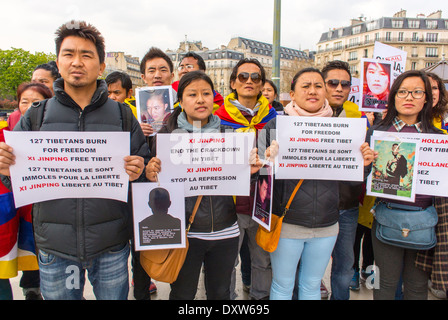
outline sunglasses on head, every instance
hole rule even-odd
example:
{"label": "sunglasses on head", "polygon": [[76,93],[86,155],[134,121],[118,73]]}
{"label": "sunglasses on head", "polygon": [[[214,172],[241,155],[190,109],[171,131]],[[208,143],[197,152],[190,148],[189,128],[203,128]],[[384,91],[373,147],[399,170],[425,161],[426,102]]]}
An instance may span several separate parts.
{"label": "sunglasses on head", "polygon": [[340,83],[343,89],[347,89],[351,87],[351,82],[346,80],[343,80],[331,79],[326,82],[329,87],[334,89],[338,87]]}
{"label": "sunglasses on head", "polygon": [[261,75],[257,73],[253,73],[249,74],[248,72],[243,72],[239,74],[238,75],[237,77],[240,82],[244,83],[248,81],[249,77],[253,80],[251,81],[256,84],[260,82],[261,80]]}

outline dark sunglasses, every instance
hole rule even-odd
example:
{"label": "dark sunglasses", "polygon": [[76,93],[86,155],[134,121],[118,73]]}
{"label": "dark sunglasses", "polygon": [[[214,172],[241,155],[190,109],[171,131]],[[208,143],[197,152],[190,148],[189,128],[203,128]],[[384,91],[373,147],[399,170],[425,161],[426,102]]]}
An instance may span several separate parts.
{"label": "dark sunglasses", "polygon": [[248,81],[249,77],[251,78],[253,83],[256,84],[260,82],[261,80],[261,75],[257,73],[253,73],[249,74],[248,72],[243,72],[239,74],[238,75],[237,77],[240,82],[244,83]]}
{"label": "dark sunglasses", "polygon": [[346,80],[343,80],[331,79],[326,82],[329,87],[334,89],[338,87],[340,83],[343,89],[347,89],[351,87],[351,82]]}

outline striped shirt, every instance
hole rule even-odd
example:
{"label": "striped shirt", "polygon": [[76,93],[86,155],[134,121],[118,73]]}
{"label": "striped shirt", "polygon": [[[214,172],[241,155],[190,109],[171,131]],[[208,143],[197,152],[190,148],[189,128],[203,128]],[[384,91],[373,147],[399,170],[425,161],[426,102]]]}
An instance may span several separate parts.
{"label": "striped shirt", "polygon": [[187,234],[188,238],[194,238],[204,240],[221,240],[228,239],[236,237],[239,237],[240,233],[239,229],[238,224],[236,221],[233,225],[227,228],[218,231],[206,232],[191,232],[191,231]]}

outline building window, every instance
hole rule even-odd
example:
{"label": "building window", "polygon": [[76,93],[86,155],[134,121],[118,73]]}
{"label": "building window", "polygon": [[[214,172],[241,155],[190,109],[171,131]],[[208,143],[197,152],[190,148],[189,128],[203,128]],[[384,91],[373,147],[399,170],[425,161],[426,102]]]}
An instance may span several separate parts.
{"label": "building window", "polygon": [[373,21],[369,22],[366,25],[366,27],[367,31],[371,31],[378,28],[378,20]]}
{"label": "building window", "polygon": [[412,47],[412,57],[418,57],[418,48],[416,47]]}
{"label": "building window", "polygon": [[365,37],[363,38],[365,38],[364,42],[367,44],[370,40],[370,35],[365,35]]}
{"label": "building window", "polygon": [[351,38],[349,41],[349,46],[351,47],[359,45],[359,37],[355,37],[357,38]]}
{"label": "building window", "polygon": [[408,26],[409,28],[413,28],[418,29],[420,26],[420,22],[421,21],[412,19],[408,20]]}
{"label": "building window", "polygon": [[438,33],[427,33],[426,37],[426,41],[429,42],[437,42],[438,40]]}
{"label": "building window", "polygon": [[342,48],[342,41],[337,41],[339,42],[335,42],[334,45],[334,50],[341,50]]}
{"label": "building window", "polygon": [[416,70],[417,68],[417,62],[412,62],[411,65],[411,70]]}
{"label": "building window", "polygon": [[364,53],[363,58],[368,58],[368,49],[364,49]]}
{"label": "building window", "polygon": [[428,29],[437,29],[437,27],[438,23],[437,20],[427,20],[426,25]]}
{"label": "building window", "polygon": [[353,65],[351,66],[350,67],[350,72],[352,75],[356,75],[357,73],[357,65]]}
{"label": "building window", "polygon": [[375,41],[379,41],[380,39],[380,33],[375,33]]}
{"label": "building window", "polygon": [[438,48],[436,47],[427,47],[426,50],[426,57],[438,57]]}
{"label": "building window", "polygon": [[401,20],[392,20],[392,27],[395,28],[399,28],[399,29],[403,28],[403,20],[399,19]]}
{"label": "building window", "polygon": [[391,32],[386,32],[386,41],[391,41]]}
{"label": "building window", "polygon": [[353,52],[349,52],[349,59],[347,60],[351,61],[359,59],[358,58],[357,51],[351,51]]}
{"label": "building window", "polygon": [[361,25],[357,26],[356,26],[352,28],[352,35],[357,34],[359,34],[361,31]]}
{"label": "building window", "polygon": [[399,32],[398,39],[398,41],[403,41],[404,39],[404,32]]}
{"label": "building window", "polygon": [[419,41],[418,33],[417,32],[413,32],[412,37],[412,41],[415,42]]}
{"label": "building window", "polygon": [[425,67],[426,68],[427,68],[433,65],[435,63],[431,62],[426,62]]}

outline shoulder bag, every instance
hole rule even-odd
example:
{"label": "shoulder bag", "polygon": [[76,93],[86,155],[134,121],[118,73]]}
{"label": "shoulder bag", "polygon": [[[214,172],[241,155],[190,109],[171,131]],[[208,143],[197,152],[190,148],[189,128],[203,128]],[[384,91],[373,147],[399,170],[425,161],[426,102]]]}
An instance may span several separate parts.
{"label": "shoulder bag", "polygon": [[[158,281],[169,283],[175,282],[184,263],[189,247],[187,235],[186,237],[186,247],[184,248],[150,250],[140,251],[140,262],[142,267],[151,278]],[[198,196],[186,230],[186,235],[188,233],[202,199],[202,196]]]}
{"label": "shoulder bag", "polygon": [[299,181],[290,197],[288,202],[282,215],[278,216],[274,214],[271,215],[271,229],[270,231],[259,225],[255,238],[258,245],[264,250],[268,252],[273,252],[276,250],[280,236],[282,224],[284,217],[289,209],[289,208],[294,197],[303,182],[303,179]]}
{"label": "shoulder bag", "polygon": [[424,209],[417,207],[392,203],[387,203],[380,201],[372,211],[377,223],[375,235],[383,243],[408,249],[423,250],[427,250],[433,248],[436,244],[436,238],[435,227],[438,221],[438,216],[434,206],[430,206]]}

